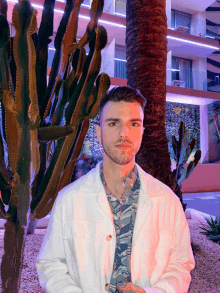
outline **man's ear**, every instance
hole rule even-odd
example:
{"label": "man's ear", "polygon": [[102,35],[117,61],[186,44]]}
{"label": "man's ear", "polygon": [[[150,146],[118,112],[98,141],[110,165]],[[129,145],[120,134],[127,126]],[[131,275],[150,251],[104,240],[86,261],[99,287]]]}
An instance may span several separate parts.
{"label": "man's ear", "polygon": [[101,144],[101,129],[99,125],[96,125],[96,131],[98,140]]}

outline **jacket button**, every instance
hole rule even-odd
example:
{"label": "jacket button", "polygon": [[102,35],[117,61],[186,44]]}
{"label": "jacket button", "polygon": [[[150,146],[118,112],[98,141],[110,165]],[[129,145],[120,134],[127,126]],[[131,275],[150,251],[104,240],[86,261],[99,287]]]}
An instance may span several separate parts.
{"label": "jacket button", "polygon": [[111,235],[108,235],[106,238],[107,241],[110,241],[112,237]]}
{"label": "jacket button", "polygon": [[107,292],[110,288],[110,285],[107,283],[106,282],[105,289]]}

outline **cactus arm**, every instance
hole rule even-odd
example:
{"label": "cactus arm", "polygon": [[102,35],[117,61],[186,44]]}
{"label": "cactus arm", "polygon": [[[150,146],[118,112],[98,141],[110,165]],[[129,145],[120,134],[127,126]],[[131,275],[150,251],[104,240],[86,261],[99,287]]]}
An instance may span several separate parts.
{"label": "cactus arm", "polygon": [[52,110],[52,125],[60,125],[60,124],[62,121],[64,114],[64,108],[69,98],[69,90],[67,85],[65,81],[62,81],[61,84],[61,86],[58,94],[57,103],[55,108],[53,112]]}
{"label": "cactus arm", "polygon": [[64,13],[60,22],[54,42],[54,45],[56,49],[60,49],[61,47],[62,40],[66,31],[67,25],[69,21],[70,15],[75,4],[75,1],[71,0],[67,0],[66,3],[64,11]]}
{"label": "cactus arm", "polygon": [[84,0],[76,0],[74,4],[74,7],[71,12],[67,26],[66,32],[64,35],[61,45],[61,57],[60,64],[56,78],[56,81],[47,105],[43,118],[44,122],[48,115],[51,105],[55,90],[56,87],[58,83],[63,77],[64,76],[69,57],[70,54],[73,54],[76,49],[77,49],[76,36],[78,25],[78,16],[80,8],[80,6],[83,1]]}
{"label": "cactus arm", "polygon": [[18,150],[20,146],[20,139],[21,141],[20,134],[21,130],[19,127],[18,119],[18,115],[15,110],[15,106],[14,102],[13,97],[9,91],[4,91],[3,96],[3,102],[5,109],[5,117],[6,137],[8,145],[8,150],[9,160],[12,171],[14,175],[16,173],[17,165]]}
{"label": "cactus arm", "polygon": [[[50,165],[50,170],[49,167],[43,179],[42,184],[43,189],[41,189],[41,186],[39,189],[42,194],[43,191],[43,197],[40,193],[38,198],[38,195],[36,199],[37,201],[39,197],[40,198],[40,202],[38,204],[32,212],[33,215],[29,218],[37,218],[39,219],[43,217],[48,214],[49,210],[43,210],[43,209],[47,203],[48,204],[50,200],[52,200],[53,197],[56,193],[58,188],[60,177],[66,161],[69,155],[72,146],[75,140],[77,133],[78,127],[76,127],[75,131],[64,139],[64,141],[61,140],[57,143],[61,142],[60,143],[56,149],[53,157],[55,158],[57,156],[56,151],[58,154],[58,158],[56,162],[53,161]],[[42,190],[45,188],[46,185],[46,187],[45,191]],[[46,214],[42,213],[46,211]],[[54,166],[53,170],[52,168],[53,166],[54,164]],[[52,169],[52,175],[51,173],[51,169]]]}
{"label": "cactus arm", "polygon": [[5,107],[3,103],[3,92],[6,91],[11,93],[12,95],[12,81],[9,64],[8,62],[7,55],[6,47],[10,37],[10,32],[8,23],[6,17],[2,14],[0,14],[0,61],[1,59],[0,66],[0,97],[1,109],[1,113],[0,117],[2,118],[1,124],[2,130],[2,139],[0,134],[0,170],[5,179],[9,182],[4,161],[4,154],[3,139],[6,140],[6,131],[5,126],[6,128],[5,117],[6,111]]}
{"label": "cactus arm", "polygon": [[178,162],[178,167],[182,170],[184,162],[185,162],[186,155],[186,151],[189,143],[189,140],[187,132],[185,131],[183,134],[182,140],[181,141],[180,154]]}
{"label": "cactus arm", "polygon": [[98,21],[102,14],[104,5],[104,1],[102,0],[93,0],[91,7],[90,14],[90,22],[88,23],[86,31],[82,38],[80,39],[78,47],[79,48],[81,49],[83,47],[92,39],[95,33],[95,28],[97,27]]}
{"label": "cactus arm", "polygon": [[172,136],[172,145],[174,157],[174,159],[177,163],[177,157],[178,147],[178,143],[175,136]]}
{"label": "cactus arm", "polygon": [[[75,63],[74,65],[75,59],[73,55],[73,63],[72,61],[73,70],[70,74],[67,80],[67,84],[70,89],[70,96],[72,95],[73,91],[72,89],[75,89],[80,76],[82,74],[84,65],[85,65],[86,57],[86,52],[84,48],[83,47],[80,51],[79,58],[76,60],[78,61],[76,65]],[[75,70],[74,68],[75,66]]]}
{"label": "cactus arm", "polygon": [[201,157],[201,150],[198,150],[195,155],[194,157],[194,161],[191,161],[187,168],[186,178],[184,179],[187,179],[194,169],[198,163]]}
{"label": "cactus arm", "polygon": [[42,14],[41,22],[40,27],[38,33],[38,38],[39,40],[37,45],[36,54],[36,71],[37,87],[38,99],[40,105],[44,96],[46,92],[47,82],[47,72],[48,50],[48,45],[51,41],[49,37],[53,36],[53,24],[54,10],[55,0],[45,0],[44,3],[44,8]]}
{"label": "cactus arm", "polygon": [[65,34],[64,34],[61,46],[63,45],[64,51],[64,57],[62,61],[62,72],[66,67],[66,65],[68,54],[72,53],[73,44],[76,43],[76,38],[78,27],[78,17],[80,9],[81,3],[84,1],[82,0],[75,0],[73,10],[72,8],[68,22]]}
{"label": "cactus arm", "polygon": [[82,90],[84,83],[86,79],[89,67],[94,53],[95,47],[96,37],[96,33],[93,38],[90,40],[89,45],[90,50],[85,62],[83,69],[83,71],[79,81],[76,87],[74,87],[71,85],[69,90],[70,94],[70,99],[67,107],[65,111],[65,115],[66,123],[69,124],[71,119],[72,113],[74,110],[78,99]]}
{"label": "cactus arm", "polygon": [[82,146],[87,132],[89,127],[89,119],[87,118],[85,118],[84,122],[83,120],[83,125],[81,128],[80,133],[74,146],[74,150],[70,159],[68,163],[65,168],[60,180],[60,183],[58,187],[58,191],[59,191],[71,182],[71,179],[72,175],[76,160],[78,157],[81,151]]}
{"label": "cactus arm", "polygon": [[[86,37],[86,41],[82,43],[81,41],[80,44],[80,48],[86,44],[86,43],[90,42],[90,52],[86,59],[86,63],[85,60],[85,56],[84,51],[81,51],[83,55],[82,54],[82,58],[78,64],[78,66],[76,72],[75,79],[71,87],[70,88],[70,98],[71,96],[70,102],[67,108],[66,115],[66,120],[68,125],[70,122],[70,113],[72,113],[72,109],[74,109],[76,104],[76,98],[79,97],[82,88],[85,80],[86,78],[87,71],[94,52],[93,46],[93,42],[92,40],[95,35],[95,29],[97,25],[98,18],[101,16],[103,8],[103,0],[99,1],[93,1],[92,6],[92,13],[91,15],[92,19],[90,23],[89,24],[89,28],[92,32]],[[83,74],[82,75],[79,83],[75,91],[73,90],[75,89],[78,79],[78,78],[82,71],[82,66],[84,66]],[[101,29],[101,34],[103,35],[104,34]],[[98,51],[97,49],[97,54],[99,54]],[[107,33],[106,35],[106,40],[107,38]],[[104,48],[106,44],[102,47]],[[85,62],[85,67],[84,65]]]}
{"label": "cactus arm", "polygon": [[89,23],[89,29],[90,31],[94,29],[92,28],[95,28],[98,22],[98,20],[101,16],[103,11],[104,5],[104,0],[93,0],[90,11],[90,15],[91,21]]}
{"label": "cactus arm", "polygon": [[181,147],[182,145],[182,141],[184,137],[185,129],[185,125],[182,120],[180,123],[180,125],[178,133],[179,136],[178,149],[179,150],[177,156],[177,161],[179,161]]}
{"label": "cactus arm", "polygon": [[70,97],[69,103],[65,111],[65,114],[66,124],[69,124],[71,119],[72,113],[74,110],[76,106],[76,104],[84,84],[88,71],[89,66],[94,52],[94,46],[95,36],[90,42],[90,51],[87,57],[85,62],[82,74],[76,88],[74,83],[71,85],[69,89]]}
{"label": "cactus arm", "polygon": [[45,96],[44,96],[40,107],[41,125],[41,127],[44,123],[43,119],[45,111],[47,106],[53,90],[56,85],[56,77],[59,71],[60,64],[61,60],[61,44],[66,28],[70,14],[74,5],[74,1],[72,0],[67,0],[66,3],[65,9],[54,41],[54,45],[56,49],[54,58],[53,59],[52,66],[49,77],[49,83],[46,92]]}
{"label": "cactus arm", "polygon": [[15,175],[17,175],[19,179],[13,178],[16,182],[16,196],[18,196],[17,217],[22,226],[27,226],[27,215],[29,207],[30,197],[30,166],[36,175],[40,164],[33,166],[34,160],[31,161],[31,157],[36,156],[36,162],[40,160],[37,157],[37,146],[36,141],[32,140],[33,150],[30,149],[31,141],[31,129],[37,131],[36,127],[38,123],[38,110],[35,68],[35,49],[31,36],[35,31],[37,27],[37,22],[36,17],[37,11],[32,7],[28,1],[22,0],[14,6],[12,18],[13,25],[16,30],[13,47],[15,61],[17,70],[16,71],[15,109],[16,114],[17,112],[18,130],[18,139],[19,143],[17,151],[17,166]]}
{"label": "cactus arm", "polygon": [[41,142],[40,143],[39,149],[40,155],[40,167],[39,171],[34,180],[32,184],[32,187],[31,192],[32,198],[35,198],[36,194],[37,196],[39,186],[41,181],[42,181],[43,176],[46,170],[46,161],[47,147],[47,143]]}
{"label": "cactus arm", "polygon": [[106,31],[103,26],[99,26],[96,28],[96,32],[97,38],[96,36],[95,50],[89,68],[88,73],[78,100],[76,106],[76,107],[70,121],[71,124],[76,124],[74,123],[80,124],[83,120],[85,116],[88,103],[88,100],[91,94],[93,87],[94,82],[100,70],[101,64],[101,50],[106,46],[107,40],[107,35]]}
{"label": "cactus arm", "polygon": [[56,49],[55,55],[54,56],[50,73],[49,78],[49,83],[47,88],[46,93],[40,105],[41,127],[44,123],[45,122],[43,119],[45,111],[50,99],[52,93],[54,88],[57,84],[56,81],[56,77],[58,73],[60,64],[61,56],[61,49]]}
{"label": "cactus arm", "polygon": [[72,70],[71,72],[66,79],[68,87],[70,87],[70,86],[72,83],[74,79],[77,67],[79,60],[80,52],[81,50],[77,48],[73,54],[72,54],[70,59],[70,63],[72,63]]}
{"label": "cactus arm", "polygon": [[95,101],[89,106],[88,104],[88,118],[90,119],[94,119],[97,115],[99,111],[99,107],[101,99],[105,96],[110,86],[111,82],[110,81],[110,77],[105,73],[103,73],[99,75],[96,82],[96,87],[94,91],[93,100]]}
{"label": "cactus arm", "polygon": [[37,126],[38,126],[40,121],[40,117],[38,103],[37,89],[36,78],[36,73],[35,69],[36,65],[36,56],[34,44],[31,36],[37,29],[37,20],[36,16],[37,12],[34,8],[33,13],[31,19],[30,28],[27,32],[27,36],[28,52],[29,52],[28,56],[29,58],[28,62],[29,82],[29,93],[30,103],[28,111],[29,123],[31,127],[30,132],[31,154],[31,185],[40,167],[40,157],[37,138],[38,136]]}
{"label": "cactus arm", "polygon": [[0,61],[1,59],[0,66],[0,94],[1,98],[0,100],[2,100],[3,90],[11,91],[12,87],[12,83],[10,71],[8,62],[7,57],[7,52],[6,47],[10,37],[10,31],[9,26],[7,20],[3,14],[0,14],[0,25],[1,29],[0,36]]}
{"label": "cactus arm", "polygon": [[65,126],[52,126],[40,128],[38,130],[38,141],[43,142],[52,141],[64,138],[68,135],[72,134],[75,130],[75,127],[72,125],[67,125]]}
{"label": "cactus arm", "polygon": [[177,181],[178,185],[181,186],[181,184],[185,179],[187,171],[187,168],[184,168],[182,173],[180,177]]}

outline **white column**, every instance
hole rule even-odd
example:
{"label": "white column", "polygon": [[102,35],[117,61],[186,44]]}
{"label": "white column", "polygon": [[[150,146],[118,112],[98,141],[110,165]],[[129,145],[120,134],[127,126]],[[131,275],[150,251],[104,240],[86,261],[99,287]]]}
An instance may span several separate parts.
{"label": "white column", "polygon": [[168,28],[171,28],[171,0],[166,0],[166,9],[167,23]]}
{"label": "white column", "polygon": [[172,73],[171,68],[172,70],[172,50],[170,50],[167,54],[167,58],[166,73],[166,84],[168,85],[172,85]]}
{"label": "white column", "polygon": [[209,163],[209,141],[208,136],[209,138],[208,127],[208,105],[200,105],[200,141],[201,159],[201,163]]}
{"label": "white column", "polygon": [[196,13],[192,15],[191,29],[190,34],[203,37],[205,38],[206,34],[206,11],[202,12],[196,12]]}
{"label": "white column", "polygon": [[102,61],[101,66],[100,73],[104,72],[108,74],[110,77],[114,77],[114,66],[115,48],[115,37],[111,42],[110,44],[107,44],[105,48],[101,51],[102,57]]}
{"label": "white column", "polygon": [[193,61],[192,69],[193,73],[193,87],[194,89],[203,90],[207,90],[207,65],[206,58],[198,58],[194,60]]}

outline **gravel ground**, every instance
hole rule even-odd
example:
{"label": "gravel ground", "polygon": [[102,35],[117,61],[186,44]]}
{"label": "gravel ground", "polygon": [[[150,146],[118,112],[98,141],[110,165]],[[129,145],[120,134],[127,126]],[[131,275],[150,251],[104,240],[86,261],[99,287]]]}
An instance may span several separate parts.
{"label": "gravel ground", "polygon": [[[201,224],[197,220],[187,219],[190,230],[193,251],[196,263],[195,269],[191,272],[192,280],[189,289],[188,293],[215,293],[220,292],[220,284],[219,280],[220,276],[220,245],[213,242],[207,239],[205,235],[198,233],[202,230],[196,226]],[[46,293],[40,286],[38,281],[38,277],[35,266],[35,261],[40,249],[46,229],[36,229],[34,235],[27,235],[26,243],[25,248],[23,268],[21,276],[21,280],[20,289],[19,293]],[[3,242],[4,230],[0,230],[0,264],[2,259],[3,251]],[[1,287],[1,277],[0,279],[0,289]]]}

